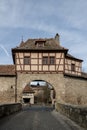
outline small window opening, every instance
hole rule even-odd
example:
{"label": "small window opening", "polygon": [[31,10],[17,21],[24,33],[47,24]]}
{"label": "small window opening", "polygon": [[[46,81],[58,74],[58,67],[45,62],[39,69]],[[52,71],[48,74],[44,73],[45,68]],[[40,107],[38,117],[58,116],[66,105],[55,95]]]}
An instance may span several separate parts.
{"label": "small window opening", "polygon": [[29,56],[25,56],[24,59],[24,63],[25,65],[29,65],[30,63],[30,57]]}
{"label": "small window opening", "polygon": [[46,41],[44,40],[39,40],[35,42],[35,45],[38,47],[44,47]]}
{"label": "small window opening", "polygon": [[48,57],[44,56],[42,60],[42,64],[45,65],[49,64],[48,63]]}
{"label": "small window opening", "polygon": [[75,64],[71,64],[71,71],[75,71]]}
{"label": "small window opening", "polygon": [[53,65],[55,64],[55,57],[53,56],[51,56],[49,61],[50,63],[48,64]]}

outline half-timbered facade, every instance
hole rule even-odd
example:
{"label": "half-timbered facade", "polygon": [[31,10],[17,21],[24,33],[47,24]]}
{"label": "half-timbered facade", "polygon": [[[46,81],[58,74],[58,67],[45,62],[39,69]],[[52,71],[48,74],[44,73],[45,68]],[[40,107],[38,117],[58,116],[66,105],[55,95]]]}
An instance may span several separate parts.
{"label": "half-timbered facade", "polygon": [[64,61],[65,65],[65,71],[63,72],[75,75],[81,75],[82,69],[82,60],[80,59],[78,59],[69,54],[66,54],[65,59],[65,63]]}
{"label": "half-timbered facade", "polygon": [[16,66],[16,70],[17,72],[34,73],[59,73],[59,72],[63,73],[67,73],[77,75],[81,75],[82,61],[83,60],[74,57],[69,54],[68,53],[68,49],[65,48],[60,45],[59,39],[59,35],[58,34],[54,37],[56,38],[44,39],[30,39],[25,42],[21,41],[23,42],[19,45],[19,47],[12,49],[13,59],[14,59],[14,63]]}

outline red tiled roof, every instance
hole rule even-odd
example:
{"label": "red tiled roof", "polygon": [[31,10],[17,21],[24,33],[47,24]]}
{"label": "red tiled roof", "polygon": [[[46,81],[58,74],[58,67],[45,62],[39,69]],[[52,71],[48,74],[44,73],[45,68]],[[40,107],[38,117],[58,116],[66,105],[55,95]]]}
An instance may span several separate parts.
{"label": "red tiled roof", "polygon": [[0,65],[0,75],[16,75],[15,70],[15,65]]}
{"label": "red tiled roof", "polygon": [[23,91],[23,93],[34,93],[33,89],[29,86],[27,85],[26,85]]}

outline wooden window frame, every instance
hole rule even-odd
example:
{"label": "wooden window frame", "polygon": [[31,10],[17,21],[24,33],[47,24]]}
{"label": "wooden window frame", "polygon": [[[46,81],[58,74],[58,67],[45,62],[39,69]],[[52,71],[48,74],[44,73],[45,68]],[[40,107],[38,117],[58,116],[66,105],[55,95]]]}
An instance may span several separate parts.
{"label": "wooden window frame", "polygon": [[43,56],[42,59],[42,64],[45,65],[55,65],[55,56]]}
{"label": "wooden window frame", "polygon": [[30,56],[24,56],[24,65],[30,65],[31,61],[30,63]]}
{"label": "wooden window frame", "polygon": [[45,43],[45,41],[36,41],[35,44],[37,47],[44,47]]}
{"label": "wooden window frame", "polygon": [[49,56],[43,56],[42,59],[42,64],[44,65],[48,65],[49,64],[48,57]]}
{"label": "wooden window frame", "polygon": [[55,65],[55,56],[50,56],[49,59],[49,64],[51,65]]}
{"label": "wooden window frame", "polygon": [[75,64],[71,63],[71,71],[74,71],[75,73]]}

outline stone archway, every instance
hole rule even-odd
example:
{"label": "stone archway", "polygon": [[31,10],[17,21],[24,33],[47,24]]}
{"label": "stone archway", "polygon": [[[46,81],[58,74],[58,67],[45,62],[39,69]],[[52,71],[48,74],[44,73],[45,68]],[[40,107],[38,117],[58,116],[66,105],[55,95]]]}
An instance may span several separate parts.
{"label": "stone archway", "polygon": [[56,102],[59,101],[60,102],[64,102],[65,98],[65,91],[64,78],[62,74],[32,74],[18,73],[17,78],[17,100],[19,103],[22,99],[22,94],[24,87],[32,81],[35,80],[41,80],[45,81],[53,86],[54,89],[56,94]]}
{"label": "stone archway", "polygon": [[55,91],[52,85],[49,83],[43,80],[32,80],[31,82],[26,85],[23,91],[22,98],[22,99],[24,103],[37,104],[42,104],[42,103],[46,104],[50,104],[54,105],[55,101]]}

